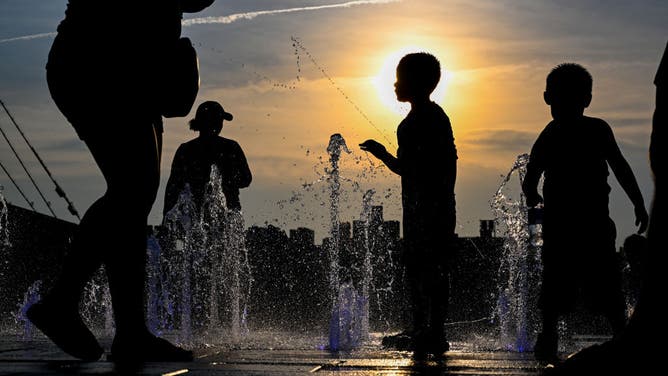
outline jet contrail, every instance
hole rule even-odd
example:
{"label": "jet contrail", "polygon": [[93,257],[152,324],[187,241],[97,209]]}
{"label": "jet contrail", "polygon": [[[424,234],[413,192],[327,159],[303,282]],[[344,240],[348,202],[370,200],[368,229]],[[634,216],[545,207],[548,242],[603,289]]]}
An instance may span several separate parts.
{"label": "jet contrail", "polygon": [[54,37],[58,33],[52,32],[48,33],[45,33],[35,34],[10,38],[4,39],[0,39],[0,43],[7,43],[11,42],[28,40],[41,38],[50,37]]}
{"label": "jet contrail", "polygon": [[200,24],[227,24],[242,20],[250,20],[259,16],[298,12],[340,8],[345,8],[362,5],[380,4],[384,4],[396,2],[401,0],[360,0],[356,1],[350,1],[343,3],[331,4],[315,6],[301,7],[282,9],[256,11],[243,13],[239,13],[226,16],[216,17],[207,17],[187,19],[182,21],[183,26],[188,26]]}
{"label": "jet contrail", "polygon": [[[239,13],[226,16],[214,17],[207,17],[187,19],[182,21],[182,26],[189,26],[203,24],[228,24],[242,20],[250,20],[259,16],[298,12],[322,10],[340,8],[347,8],[355,6],[366,5],[384,4],[398,2],[402,0],[358,0],[341,3],[312,6],[270,10],[263,10],[243,13]],[[0,39],[0,44],[49,37],[53,37],[57,34],[54,31],[49,33],[44,33]]]}

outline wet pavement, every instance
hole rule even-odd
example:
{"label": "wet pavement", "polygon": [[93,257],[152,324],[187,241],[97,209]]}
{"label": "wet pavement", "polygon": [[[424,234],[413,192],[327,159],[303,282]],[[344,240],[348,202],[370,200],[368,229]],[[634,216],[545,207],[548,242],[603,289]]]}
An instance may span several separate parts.
{"label": "wet pavement", "polygon": [[[441,360],[414,361],[409,352],[383,350],[374,342],[354,351],[334,353],[318,349],[317,339],[311,347],[302,338],[294,341],[296,345],[291,348],[288,340],[279,344],[268,342],[266,346],[256,345],[233,346],[225,345],[196,349],[196,361],[188,363],[149,363],[134,374],[145,375],[289,375],[296,374],[363,375],[387,374],[468,375],[540,375],[542,366],[534,361],[531,353],[479,350],[466,344],[452,343],[452,350]],[[114,369],[113,363],[104,360],[89,363],[79,362],[67,356],[42,337],[28,341],[18,340],[13,336],[1,336],[0,341],[0,375],[110,375],[126,373]]]}

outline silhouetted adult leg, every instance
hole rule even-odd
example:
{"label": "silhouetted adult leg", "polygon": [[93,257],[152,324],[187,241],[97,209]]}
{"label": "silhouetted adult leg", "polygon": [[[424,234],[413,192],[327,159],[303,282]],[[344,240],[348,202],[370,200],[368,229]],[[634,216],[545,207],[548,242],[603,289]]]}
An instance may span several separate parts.
{"label": "silhouetted adult leg", "polygon": [[156,131],[156,123],[160,120],[147,117],[143,119],[125,119],[125,125],[109,132],[85,139],[107,182],[107,190],[100,204],[100,210],[96,213],[94,230],[106,244],[103,257],[108,277],[116,326],[116,334],[112,348],[112,354],[117,362],[189,360],[193,355],[153,336],[145,326],[144,305],[146,269],[146,239],[147,219],[158,191],[161,144],[161,133]]}
{"label": "silhouetted adult leg", "polygon": [[[143,119],[117,119],[113,121],[105,120],[96,125],[101,131],[91,133],[85,140],[107,183],[106,193],[92,205],[83,217],[73,246],[65,261],[61,277],[43,301],[43,305],[61,313],[60,321],[79,320],[75,327],[81,328],[83,324],[78,313],[78,306],[82,291],[93,273],[104,263],[106,268],[111,294],[116,326],[116,340],[122,348],[124,343],[146,343],[150,337],[144,323],[144,292],[147,218],[156,196],[159,182],[159,171],[161,134],[155,132],[152,118]],[[65,338],[66,347],[77,346],[66,341],[89,343],[95,340],[87,329],[78,331]],[[60,345],[63,340],[53,340]]]}
{"label": "silhouetted adult leg", "polygon": [[107,192],[97,203],[86,229],[97,236],[97,242],[106,244],[101,248],[109,282],[116,325],[116,337],[121,338],[145,332],[143,305],[146,256],[146,232],[148,215],[156,196],[159,182],[159,169],[160,157],[159,138],[152,125],[153,119],[124,119],[125,125],[121,127],[109,123],[110,131],[89,137],[86,141],[107,183]]}

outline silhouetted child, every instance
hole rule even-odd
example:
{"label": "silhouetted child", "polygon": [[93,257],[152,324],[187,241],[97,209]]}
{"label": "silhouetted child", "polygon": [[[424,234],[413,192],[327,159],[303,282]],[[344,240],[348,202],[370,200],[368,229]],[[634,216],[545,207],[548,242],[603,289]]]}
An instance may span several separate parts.
{"label": "silhouetted child", "polygon": [[440,62],[432,55],[425,52],[405,55],[397,65],[395,91],[398,101],[411,103],[411,111],[399,125],[397,131],[398,144],[397,157],[392,156],[382,144],[370,139],[359,145],[363,150],[368,151],[383,162],[392,171],[401,176],[403,216],[403,230],[405,262],[412,297],[413,333],[413,348],[417,356],[429,353],[438,355],[448,350],[449,346],[445,338],[444,327],[448,302],[448,261],[453,240],[455,236],[455,188],[457,154],[451,125],[448,117],[440,107],[429,99],[430,94],[435,88],[440,79]]}
{"label": "silhouetted child", "polygon": [[167,183],[165,196],[164,209],[165,214],[174,207],[185,184],[189,184],[196,209],[201,209],[206,186],[209,182],[212,164],[216,166],[221,174],[223,191],[228,209],[240,210],[239,189],[250,186],[252,175],[242,149],[236,141],[219,136],[222,129],[224,120],[231,121],[234,117],[225,111],[219,103],[214,101],[208,101],[203,103],[198,107],[195,118],[189,122],[190,129],[199,132],[199,136],[191,141],[181,144],[175,154],[172,164],[171,173]]}
{"label": "silhouetted child", "polygon": [[665,311],[665,287],[668,279],[664,232],[668,229],[666,222],[667,215],[665,183],[666,157],[661,157],[668,149],[668,70],[668,42],[664,50],[654,82],[656,86],[656,100],[649,151],[650,163],[654,177],[654,195],[647,234],[647,256],[640,297],[627,326],[622,334],[602,344],[588,347],[571,356],[548,374],[558,376],[616,374],[629,375],[662,374],[664,367],[662,361],[656,361],[664,355],[665,350],[660,341],[666,338]]}
{"label": "silhouetted child", "polygon": [[559,316],[572,310],[577,296],[582,293],[589,308],[604,315],[608,320],[615,335],[621,332],[626,322],[625,303],[621,287],[621,273],[615,253],[616,230],[614,222],[610,219],[608,206],[610,187],[607,181],[609,166],[633,204],[639,232],[644,232],[647,226],[648,216],[642,196],[632,170],[620,151],[610,126],[603,120],[584,116],[584,111],[590,104],[592,97],[592,78],[588,71],[580,65],[567,63],[557,66],[548,74],[544,100],[550,106],[553,119],[541,133],[532,148],[523,187],[528,207],[534,207],[543,201],[537,190],[540,177],[544,174],[543,260],[543,278],[540,302],[543,326],[534,348],[535,357],[540,360],[553,361],[557,359],[557,325]]}

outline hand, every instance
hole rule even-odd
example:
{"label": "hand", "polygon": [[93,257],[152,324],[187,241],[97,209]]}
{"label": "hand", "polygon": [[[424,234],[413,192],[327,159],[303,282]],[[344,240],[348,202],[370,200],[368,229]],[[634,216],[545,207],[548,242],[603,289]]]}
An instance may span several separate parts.
{"label": "hand", "polygon": [[386,147],[374,140],[366,140],[366,141],[360,144],[359,145],[362,150],[370,152],[371,154],[380,159],[381,156],[387,153]]}
{"label": "hand", "polygon": [[649,218],[648,214],[644,206],[640,205],[641,206],[636,206],[634,209],[636,218],[635,225],[639,227],[638,232],[636,233],[641,234],[645,232],[648,226]]}
{"label": "hand", "polygon": [[543,203],[543,199],[541,195],[537,193],[534,195],[527,195],[526,198],[526,203],[528,208],[532,208],[537,206]]}

